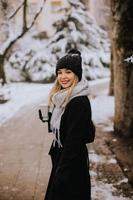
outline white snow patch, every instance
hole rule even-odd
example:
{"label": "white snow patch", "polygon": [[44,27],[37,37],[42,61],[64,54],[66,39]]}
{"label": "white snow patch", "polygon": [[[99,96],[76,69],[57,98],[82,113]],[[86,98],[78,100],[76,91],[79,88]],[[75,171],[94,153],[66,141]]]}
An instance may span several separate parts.
{"label": "white snow patch", "polygon": [[24,107],[26,105],[33,105],[43,99],[44,99],[45,102],[47,99],[48,93],[50,89],[52,86],[52,84],[39,84],[29,83],[31,84],[25,83],[13,83],[8,86],[10,90],[11,94],[11,100],[4,104],[0,104],[0,124],[4,123],[5,122],[12,117],[18,112],[20,108]]}
{"label": "white snow patch", "polygon": [[119,185],[123,183],[128,183],[128,178],[125,178],[123,179],[116,184]]}
{"label": "white snow patch", "polygon": [[[98,96],[94,99],[91,100],[92,109],[93,119],[96,124],[110,124],[112,121],[112,119],[114,115],[114,98],[113,96],[109,96],[106,94],[108,93],[104,94]],[[112,128],[112,124],[113,125],[112,123],[110,128]]]}
{"label": "white snow patch", "polygon": [[95,153],[91,153],[90,152],[89,157],[90,162],[97,163],[103,162],[103,160],[104,160],[102,156]]}
{"label": "white snow patch", "polygon": [[115,138],[111,140],[114,142],[117,142],[117,139]]}
{"label": "white snow patch", "polygon": [[92,182],[92,200],[99,200],[99,198],[100,196],[100,199],[105,200],[131,200],[128,198],[124,198],[123,196],[119,196],[119,197],[114,195],[114,194],[116,190],[113,186],[112,184],[108,184],[101,181],[92,180],[95,182]]}
{"label": "white snow patch", "polygon": [[108,157],[104,155],[99,155],[94,152],[92,153],[89,152],[89,159],[91,163],[96,163],[94,164],[99,163],[113,164],[117,164],[117,160],[114,158],[110,158],[108,155]]}
{"label": "white snow patch", "polygon": [[108,164],[117,164],[117,160],[113,158],[111,158],[108,162]]}

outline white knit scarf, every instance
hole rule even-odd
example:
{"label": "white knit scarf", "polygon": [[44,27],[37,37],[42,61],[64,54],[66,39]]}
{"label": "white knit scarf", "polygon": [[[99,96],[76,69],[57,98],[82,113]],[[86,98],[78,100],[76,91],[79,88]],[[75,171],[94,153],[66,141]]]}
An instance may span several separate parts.
{"label": "white knit scarf", "polygon": [[[52,113],[52,115],[50,123],[51,129],[52,131],[55,135],[54,146],[56,140],[58,144],[58,147],[62,147],[62,145],[60,139],[60,125],[61,117],[65,109],[64,102],[65,97],[67,96],[68,91],[64,90],[66,91],[61,91],[57,93],[53,96],[52,101],[54,105]],[[78,82],[76,86],[75,86],[69,99],[69,101],[75,97],[80,96],[84,96],[84,95],[88,96],[90,92],[88,81],[85,79],[83,79],[79,82]]]}

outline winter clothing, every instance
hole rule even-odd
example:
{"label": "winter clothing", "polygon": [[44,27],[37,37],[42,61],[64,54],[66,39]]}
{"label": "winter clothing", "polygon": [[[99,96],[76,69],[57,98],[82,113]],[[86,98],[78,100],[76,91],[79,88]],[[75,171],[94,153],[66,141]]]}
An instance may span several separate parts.
{"label": "winter clothing", "polygon": [[82,59],[80,51],[76,50],[77,49],[73,49],[69,51],[68,54],[59,59],[56,65],[56,75],[58,71],[58,70],[64,68],[70,69],[73,72],[78,76],[79,80],[80,81],[82,77]]}
{"label": "winter clothing", "polygon": [[[56,140],[54,146],[54,140],[49,151],[49,155],[51,156],[52,164],[52,169],[45,197],[45,200],[91,200],[91,190],[89,170],[89,164],[88,153],[87,149],[86,144],[94,141],[95,133],[95,128],[92,121],[91,116],[91,109],[90,102],[86,94],[82,94],[80,97],[76,91],[73,93],[73,97],[68,103],[63,111],[61,110],[59,117],[60,117],[60,141],[63,146],[58,147],[58,135],[56,134]],[[55,96],[55,103],[59,96]]]}
{"label": "winter clothing", "polygon": [[[67,92],[66,90],[62,92],[62,89],[61,91],[54,95],[52,99],[52,103],[53,102],[55,107],[57,108],[53,110],[50,125],[51,123],[51,128],[52,132],[56,135],[57,133],[57,139],[56,138],[55,136],[54,145],[56,140],[57,140],[58,144],[59,148],[61,146],[62,148],[62,145],[60,141],[60,123],[61,117],[65,109],[64,100],[67,95],[68,90]],[[73,90],[70,98],[69,101],[73,98],[77,96],[81,96],[86,95],[88,96],[90,91],[89,87],[88,82],[86,79],[82,79],[82,81],[78,82],[78,83],[74,88]]]}

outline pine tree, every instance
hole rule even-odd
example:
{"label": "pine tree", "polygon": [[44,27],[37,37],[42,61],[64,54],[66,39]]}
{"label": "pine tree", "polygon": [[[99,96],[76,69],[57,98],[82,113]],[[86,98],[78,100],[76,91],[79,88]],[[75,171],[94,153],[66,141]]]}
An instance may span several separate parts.
{"label": "pine tree", "polygon": [[53,23],[54,31],[55,29],[53,36],[47,41],[46,45],[42,48],[40,52],[38,50],[36,53],[25,66],[26,72],[32,81],[43,82],[47,82],[53,80],[54,72],[54,68],[56,63],[59,58],[65,54],[71,48],[76,48],[80,50],[83,58],[83,68],[85,76],[89,80],[103,77],[109,74],[109,70],[108,68],[110,60],[110,42],[107,33],[98,26],[84,5],[78,0],[76,1],[68,0],[69,5],[65,8],[60,9],[59,12],[62,12],[64,17],[62,17],[58,20]]}
{"label": "pine tree", "polygon": [[73,0],[68,0],[70,6],[67,8],[59,11],[64,11],[65,15],[64,18],[62,18],[56,21],[53,25],[55,29],[55,33],[51,40],[50,41],[48,46],[51,50],[51,52],[55,54],[57,59],[64,54],[71,48],[76,48],[80,50],[82,54],[83,58],[83,63],[85,75],[88,79],[93,79],[104,76],[106,74],[102,74],[102,70],[104,67],[108,67],[110,60],[110,41],[109,41],[107,33],[98,26],[84,5],[78,0],[75,2],[71,1]]}

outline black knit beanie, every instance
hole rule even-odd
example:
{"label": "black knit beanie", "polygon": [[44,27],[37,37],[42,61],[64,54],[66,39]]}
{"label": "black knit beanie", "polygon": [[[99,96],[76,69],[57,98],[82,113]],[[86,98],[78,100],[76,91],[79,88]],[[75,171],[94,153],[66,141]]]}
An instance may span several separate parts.
{"label": "black knit beanie", "polygon": [[65,68],[69,69],[78,76],[79,80],[80,81],[82,77],[82,59],[80,51],[76,49],[71,49],[67,54],[59,59],[56,65],[56,74],[57,76],[57,71],[60,69]]}

